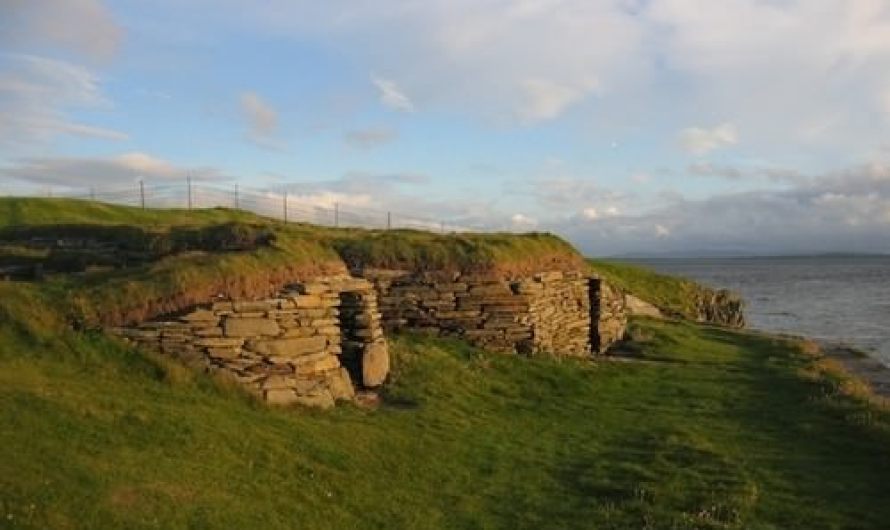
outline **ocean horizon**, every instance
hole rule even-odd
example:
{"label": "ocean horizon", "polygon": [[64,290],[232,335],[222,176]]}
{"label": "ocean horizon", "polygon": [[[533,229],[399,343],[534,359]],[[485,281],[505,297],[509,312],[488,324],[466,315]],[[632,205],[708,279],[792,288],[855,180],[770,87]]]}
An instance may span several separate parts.
{"label": "ocean horizon", "polygon": [[750,328],[764,331],[802,335],[818,340],[845,344],[870,354],[890,367],[890,256],[881,254],[821,254],[817,255],[710,257],[676,257],[622,258],[626,261],[650,267],[659,272],[686,277],[712,287],[729,289],[741,295],[745,301],[745,315]]}

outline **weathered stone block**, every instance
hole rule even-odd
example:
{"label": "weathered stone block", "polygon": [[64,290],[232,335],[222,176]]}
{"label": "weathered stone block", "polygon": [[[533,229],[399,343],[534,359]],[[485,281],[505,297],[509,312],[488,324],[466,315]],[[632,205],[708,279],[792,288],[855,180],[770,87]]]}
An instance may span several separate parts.
{"label": "weathered stone block", "polygon": [[339,370],[327,376],[326,382],[332,396],[336,400],[352,400],[354,397],[354,388],[352,384],[351,379],[347,370],[341,367]]}
{"label": "weathered stone block", "polygon": [[206,338],[202,338],[194,341],[195,346],[204,347],[229,347],[229,348],[242,346],[244,342],[244,338],[218,337],[208,337]]}
{"label": "weathered stone block", "polygon": [[240,354],[240,348],[234,347],[207,347],[207,355],[212,358],[221,359],[232,359],[238,357]]}
{"label": "weathered stone block", "polygon": [[362,382],[365,387],[375,387],[383,384],[388,374],[390,367],[390,360],[387,346],[384,341],[377,341],[367,346],[362,357]]}
{"label": "weathered stone block", "polygon": [[305,395],[298,395],[294,403],[313,408],[328,409],[335,406],[334,398],[328,390],[321,390],[316,393]]}
{"label": "weathered stone block", "polygon": [[229,337],[273,336],[277,335],[282,331],[275,320],[256,318],[226,318],[223,324],[225,335]]}
{"label": "weathered stone block", "polygon": [[306,375],[318,373],[340,368],[339,358],[333,355],[327,355],[322,358],[310,362],[294,364],[295,373],[302,375]]}
{"label": "weathered stone block", "polygon": [[269,310],[277,308],[277,301],[235,301],[233,304],[234,311],[238,313],[255,312],[259,312],[263,313]]}
{"label": "weathered stone block", "polygon": [[197,337],[220,337],[224,334],[222,328],[218,327],[209,327],[207,328],[200,328],[192,330],[192,334]]}
{"label": "weathered stone block", "polygon": [[317,336],[312,337],[296,338],[286,338],[271,340],[252,340],[248,342],[249,349],[265,355],[284,357],[294,357],[323,351],[327,343],[325,337]]}
{"label": "weathered stone block", "polygon": [[264,400],[271,405],[280,405],[278,406],[290,405],[298,403],[298,396],[293,390],[285,388],[277,388],[266,390],[263,393]]}
{"label": "weathered stone block", "polygon": [[203,322],[201,323],[207,322],[209,327],[219,321],[219,316],[212,311],[204,309],[200,309],[179,317],[181,321],[190,323]]}

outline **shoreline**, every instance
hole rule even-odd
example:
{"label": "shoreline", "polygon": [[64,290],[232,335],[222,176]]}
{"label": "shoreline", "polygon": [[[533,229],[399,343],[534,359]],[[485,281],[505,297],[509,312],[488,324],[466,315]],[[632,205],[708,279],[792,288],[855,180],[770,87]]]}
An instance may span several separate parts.
{"label": "shoreline", "polygon": [[813,341],[819,348],[818,354],[837,362],[847,371],[864,382],[875,395],[890,400],[890,368],[877,359],[865,352],[843,344],[833,343],[829,341]]}

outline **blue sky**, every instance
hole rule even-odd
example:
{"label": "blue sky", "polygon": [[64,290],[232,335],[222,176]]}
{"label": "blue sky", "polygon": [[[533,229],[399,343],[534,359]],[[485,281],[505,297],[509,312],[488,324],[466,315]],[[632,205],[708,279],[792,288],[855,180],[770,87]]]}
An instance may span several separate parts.
{"label": "blue sky", "polygon": [[697,251],[765,253],[890,250],[890,7],[882,0],[438,0],[250,1],[222,0],[9,0],[0,5],[0,193],[61,193],[130,185],[141,178],[150,183],[181,182],[187,173],[218,185],[284,190],[306,204],[372,206],[491,229],[555,231],[594,255]]}

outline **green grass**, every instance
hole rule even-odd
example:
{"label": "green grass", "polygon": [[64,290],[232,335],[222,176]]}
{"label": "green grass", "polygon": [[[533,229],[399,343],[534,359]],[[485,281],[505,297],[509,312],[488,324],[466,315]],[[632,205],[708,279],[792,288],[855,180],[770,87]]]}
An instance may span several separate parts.
{"label": "green grass", "polygon": [[697,301],[707,289],[694,281],[679,277],[660,274],[646,267],[617,261],[598,259],[588,259],[587,263],[590,270],[604,279],[611,284],[642,299],[671,314],[695,320],[698,316]]}
{"label": "green grass", "polygon": [[392,341],[394,370],[383,407],[373,412],[346,406],[328,412],[264,408],[224,384],[193,373],[168,360],[134,352],[98,334],[69,332],[53,313],[50,293],[19,287],[0,294],[0,528],[226,528],[747,528],[882,528],[890,518],[890,414],[839,392],[841,381],[813,376],[814,360],[792,344],[770,338],[675,322],[636,321],[632,329],[638,362],[591,362],[494,355],[454,342],[405,336]]}
{"label": "green grass", "polygon": [[[342,273],[355,266],[401,268],[422,271],[458,271],[491,272],[508,276],[543,270],[578,270],[583,266],[581,256],[568,243],[550,234],[439,234],[408,230],[387,231],[324,227],[298,223],[289,224],[230,209],[184,210],[150,210],[68,199],[38,199],[0,198],[0,240],[8,240],[6,245],[0,245],[0,263],[33,262],[47,259],[76,268],[85,256],[51,252],[48,258],[23,251],[22,244],[32,236],[88,234],[160,258],[121,270],[99,270],[84,275],[52,277],[43,288],[56,296],[55,304],[63,308],[69,319],[88,326],[130,322],[203,302],[220,293],[236,296],[264,296],[281,285],[320,274]],[[235,252],[213,252],[212,244],[264,233],[273,234],[273,243],[255,249]]]}
{"label": "green grass", "polygon": [[159,227],[180,225],[199,226],[239,221],[246,222],[261,220],[259,216],[247,212],[222,208],[193,210],[175,209],[145,209],[72,199],[61,199],[0,197],[0,228],[19,225],[95,224]]}

